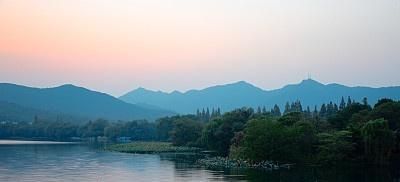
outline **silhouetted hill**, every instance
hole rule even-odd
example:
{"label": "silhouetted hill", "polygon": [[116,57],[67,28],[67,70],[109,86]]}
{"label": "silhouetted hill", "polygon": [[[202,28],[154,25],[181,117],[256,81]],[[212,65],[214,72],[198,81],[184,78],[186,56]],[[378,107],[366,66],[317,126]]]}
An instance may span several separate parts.
{"label": "silhouetted hill", "polygon": [[89,90],[81,87],[77,87],[73,85],[65,85],[57,87],[40,89],[5,83],[0,83],[0,101],[16,104],[20,106],[40,111],[55,113],[63,113],[80,117],[91,118],[103,118],[113,120],[123,120],[144,119],[148,119],[152,120],[163,116],[175,114],[172,112],[161,109],[153,109],[141,107],[134,104],[129,104],[109,95],[102,93]]}
{"label": "silhouetted hill", "polygon": [[314,107],[314,104],[318,106],[322,103],[326,103],[330,101],[339,103],[342,96],[347,100],[348,96],[360,102],[363,97],[367,97],[371,104],[376,103],[379,98],[385,97],[395,99],[400,99],[400,87],[384,87],[380,88],[362,87],[350,87],[338,84],[330,84],[326,85],[311,79],[309,79],[297,84],[288,85],[280,89],[265,91],[246,82],[242,81],[230,84],[210,87],[202,90],[192,90],[184,93],[178,92],[167,93],[158,91],[157,92],[140,88],[132,91],[120,97],[121,100],[131,103],[144,103],[173,110],[179,113],[194,113],[198,108],[213,107],[219,107],[224,111],[246,106],[251,107],[265,106],[270,109],[274,104],[278,104],[282,110],[285,103],[300,100],[304,106]]}

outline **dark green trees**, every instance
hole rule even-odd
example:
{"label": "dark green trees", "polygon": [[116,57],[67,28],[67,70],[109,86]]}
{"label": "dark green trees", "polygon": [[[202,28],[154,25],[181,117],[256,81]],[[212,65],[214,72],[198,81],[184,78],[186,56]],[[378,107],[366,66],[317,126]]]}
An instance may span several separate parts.
{"label": "dark green trees", "polygon": [[254,113],[253,109],[249,108],[243,108],[241,109],[237,109],[233,111],[226,113],[220,118],[211,121],[206,125],[202,135],[202,142],[208,149],[216,151],[219,155],[227,156],[229,152],[230,144],[231,146],[231,141],[234,136],[236,132],[240,132],[245,128],[245,124]]}
{"label": "dark green trees", "polygon": [[368,161],[374,164],[387,164],[391,156],[391,152],[393,147],[394,142],[394,138],[393,133],[389,128],[387,120],[382,119],[376,119],[378,120],[373,120],[366,123],[362,130],[362,135],[364,140],[365,148],[365,156]]}
{"label": "dark green trees", "polygon": [[200,145],[200,137],[204,126],[202,118],[192,115],[184,115],[182,116],[178,116],[168,117],[162,118],[157,121],[157,131],[158,139],[162,141],[171,141],[174,145],[183,146],[196,146]]}
{"label": "dark green trees", "polygon": [[339,110],[343,110],[346,106],[346,104],[343,96],[341,99],[341,101],[339,106]]}
{"label": "dark green trees", "polygon": [[233,129],[232,131],[232,126],[220,118],[218,118],[208,123],[205,127],[203,131],[201,140],[205,147],[213,151],[214,151],[220,155],[226,156],[228,153],[229,148],[231,144],[231,139],[233,138],[234,134]]}
{"label": "dark green trees", "polygon": [[335,128],[340,130],[345,128],[350,124],[350,120],[353,115],[362,111],[365,110],[368,112],[372,109],[367,105],[363,105],[358,103],[354,103],[340,111],[333,117],[328,118],[329,123]]}
{"label": "dark green trees", "polygon": [[345,106],[343,98],[339,107],[335,104],[330,102],[321,106],[321,111],[315,110],[313,114],[308,110],[300,112],[296,112],[292,111],[296,104],[287,104],[286,113],[280,117],[259,117],[251,119],[246,125],[244,131],[236,132],[231,141],[229,156],[235,158],[240,158],[253,161],[273,160],[294,162],[299,163],[318,163],[331,164],[345,161],[350,162],[361,162],[365,161],[377,165],[386,164],[400,158],[400,122],[400,107],[399,103],[388,99],[380,100],[372,109],[368,104],[367,100],[363,98],[362,103],[358,103],[349,99],[349,104]]}
{"label": "dark green trees", "polygon": [[316,160],[319,163],[325,164],[338,163],[348,161],[352,159],[351,155],[354,150],[354,146],[352,136],[352,132],[344,130],[342,131],[336,131],[320,133],[318,135],[317,153]]}
{"label": "dark green trees", "polygon": [[207,122],[217,117],[220,117],[221,116],[221,112],[220,108],[212,108],[211,113],[210,110],[208,107],[205,109],[203,108],[201,113],[199,109],[197,109],[196,113],[196,117],[200,120],[204,122]]}
{"label": "dark green trees", "polygon": [[327,108],[325,104],[322,104],[320,110],[319,115],[322,119],[323,118],[327,117]]}
{"label": "dark green trees", "polygon": [[157,122],[157,127],[156,125],[157,131],[157,137],[159,141],[171,141],[170,132],[173,130],[174,126],[174,121],[180,118],[177,116],[173,117],[168,117],[160,118]]}
{"label": "dark green trees", "polygon": [[290,105],[289,102],[286,103],[284,113],[285,114],[292,112],[303,112],[303,108],[301,102],[298,100],[294,102],[293,101]]}
{"label": "dark green trees", "polygon": [[271,108],[271,113],[273,116],[280,117],[281,116],[281,112],[279,106],[275,104],[273,108],[272,110]]}
{"label": "dark green trees", "polygon": [[106,120],[102,119],[97,119],[99,120],[91,121],[90,121],[80,129],[80,135],[84,137],[93,137],[104,136],[104,130],[109,124],[110,123]]}
{"label": "dark green trees", "polygon": [[242,155],[239,157],[246,159],[250,159],[254,161],[273,160],[286,161],[291,154],[290,153],[292,150],[294,139],[290,131],[284,126],[280,124],[269,119],[257,119],[249,122],[245,130],[245,135],[241,147],[243,150]]}
{"label": "dark green trees", "polygon": [[390,129],[394,131],[395,130],[400,129],[400,102],[395,102],[389,99],[382,99],[377,103],[372,111],[371,116],[374,120],[375,119],[383,118],[388,121],[389,127]]}
{"label": "dark green trees", "polygon": [[197,146],[199,138],[200,138],[202,130],[203,127],[201,123],[196,121],[185,118],[184,118],[174,122],[174,126],[172,131],[170,132],[171,138],[171,140],[174,145],[181,146]]}
{"label": "dark green trees", "polygon": [[300,112],[293,112],[286,114],[279,118],[278,121],[280,123],[283,125],[287,126],[291,126],[297,122],[300,121],[304,120],[303,119],[303,114]]}
{"label": "dark green trees", "polygon": [[350,97],[349,95],[347,103],[347,107],[351,106],[352,102],[351,98]]}
{"label": "dark green trees", "polygon": [[286,101],[285,107],[284,114],[291,112],[291,108],[288,101],[287,103]]}
{"label": "dark green trees", "polygon": [[235,136],[235,145],[231,147],[230,156],[236,158],[250,159],[251,160],[257,162],[269,160],[292,162],[302,162],[309,161],[313,155],[313,145],[316,140],[315,130],[312,124],[308,122],[301,121],[293,123],[293,125],[284,125],[280,122],[275,121],[273,118],[257,118],[249,121],[243,133]]}

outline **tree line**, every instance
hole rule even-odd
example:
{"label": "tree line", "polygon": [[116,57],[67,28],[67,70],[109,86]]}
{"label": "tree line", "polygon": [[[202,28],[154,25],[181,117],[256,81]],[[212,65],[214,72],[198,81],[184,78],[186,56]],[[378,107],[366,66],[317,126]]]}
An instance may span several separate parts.
{"label": "tree line", "polygon": [[210,109],[208,107],[205,109],[203,108],[201,112],[200,109],[197,109],[196,113],[196,117],[202,121],[206,122],[212,120],[213,118],[220,117],[221,115],[221,109],[219,107],[215,109],[213,107],[210,113]]}
{"label": "tree line", "polygon": [[222,114],[220,109],[205,109],[199,110],[193,115],[180,115],[161,118],[154,122],[149,122],[144,120],[125,122],[111,122],[101,119],[79,125],[70,122],[50,121],[36,117],[32,123],[24,122],[0,122],[0,138],[20,137],[27,138],[45,138],[57,140],[68,140],[74,137],[87,138],[106,137],[111,140],[116,140],[120,137],[128,137],[134,141],[166,141],[178,146],[186,146],[197,147],[212,151],[221,156],[257,162],[267,160],[300,163],[335,163],[339,161],[360,162],[382,165],[400,160],[400,102],[389,99],[381,99],[373,106],[369,105],[366,98],[359,103],[349,98],[342,98],[339,104],[331,102],[321,104],[319,108],[303,107],[300,101],[285,104],[283,113],[277,104],[269,110],[264,107],[236,109]]}
{"label": "tree line", "polygon": [[85,139],[93,138],[95,141],[97,137],[106,137],[111,140],[115,140],[119,137],[128,137],[132,140],[148,141],[157,140],[156,128],[156,124],[142,120],[126,122],[120,121],[116,122],[112,122],[102,119],[87,122],[81,125],[75,123],[63,121],[53,121],[36,117],[32,123],[26,122],[0,122],[0,138],[32,138],[65,141]]}
{"label": "tree line", "polygon": [[282,114],[277,104],[269,111],[260,107],[254,108],[242,108],[227,112],[206,122],[200,120],[194,116],[187,115],[162,118],[157,121],[158,132],[162,134],[159,140],[170,141],[176,145],[195,146],[214,151],[219,155],[236,159],[240,159],[257,162],[268,160],[309,164],[328,164],[342,162],[362,162],[379,165],[385,165],[400,159],[400,102],[389,99],[381,99],[374,106],[370,106],[365,98],[359,103],[347,97],[347,103],[343,97],[339,104],[331,102],[322,104],[318,110],[315,105],[313,111],[309,107],[303,108],[300,101],[286,104]]}

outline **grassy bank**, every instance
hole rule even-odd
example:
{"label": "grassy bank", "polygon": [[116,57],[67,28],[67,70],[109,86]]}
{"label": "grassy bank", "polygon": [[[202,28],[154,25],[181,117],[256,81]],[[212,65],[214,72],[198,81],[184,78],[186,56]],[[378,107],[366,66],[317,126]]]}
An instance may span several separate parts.
{"label": "grassy bank", "polygon": [[170,143],[166,142],[133,142],[131,143],[119,144],[115,144],[107,147],[106,150],[121,152],[128,153],[139,153],[143,154],[150,153],[169,153],[190,152],[196,152],[200,150],[197,148],[190,147],[174,146]]}
{"label": "grassy bank", "polygon": [[251,162],[247,160],[233,159],[222,157],[208,157],[201,159],[197,160],[197,164],[204,166],[208,168],[226,168],[233,169],[231,168],[257,169],[275,170],[284,169],[291,169],[294,165],[295,164],[290,164],[282,163],[271,161]]}

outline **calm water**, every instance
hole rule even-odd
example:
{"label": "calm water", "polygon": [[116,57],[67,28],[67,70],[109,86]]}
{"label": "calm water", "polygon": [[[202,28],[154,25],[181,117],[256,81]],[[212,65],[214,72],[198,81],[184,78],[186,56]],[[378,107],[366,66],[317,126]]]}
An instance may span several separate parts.
{"label": "calm water", "polygon": [[299,168],[288,171],[282,171],[268,172],[257,170],[210,170],[195,166],[194,163],[196,156],[192,155],[167,154],[159,155],[128,154],[103,151],[97,147],[77,144],[43,143],[44,142],[10,144],[10,141],[6,142],[2,141],[0,144],[0,181],[97,181],[110,181],[114,182],[127,181],[314,181],[369,181],[373,182],[378,181],[400,181],[399,172],[394,169],[375,169],[343,168],[327,169]]}

